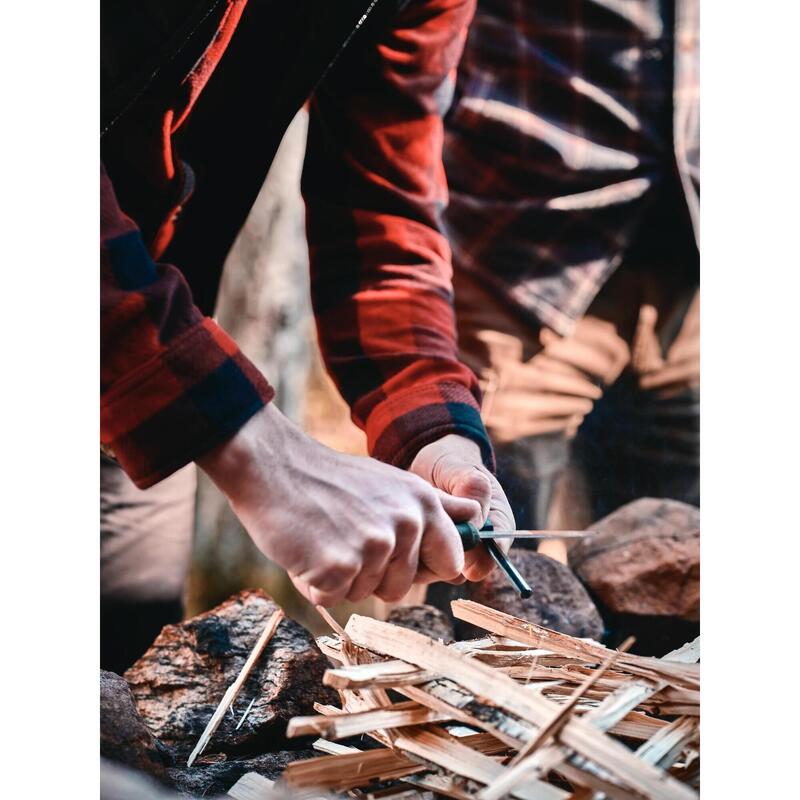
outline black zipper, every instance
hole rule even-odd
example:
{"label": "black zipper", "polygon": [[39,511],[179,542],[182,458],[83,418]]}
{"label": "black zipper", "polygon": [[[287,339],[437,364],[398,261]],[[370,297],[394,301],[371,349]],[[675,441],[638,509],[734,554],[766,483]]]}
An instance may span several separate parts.
{"label": "black zipper", "polygon": [[374,8],[381,0],[371,0],[368,6],[364,12],[333,57],[324,69],[315,83],[310,94],[313,94],[330,70],[338,60],[354,36],[363,25]]}
{"label": "black zipper", "polygon": [[[181,42],[163,64],[159,64],[144,81],[141,86],[108,123],[101,128],[101,138],[116,122],[147,90],[168,63],[174,61],[180,54],[198,30],[219,5],[222,0],[216,0],[194,25]],[[317,88],[344,51],[354,36],[363,25],[380,0],[370,0],[369,4],[333,57],[322,72],[312,88],[312,94]]]}

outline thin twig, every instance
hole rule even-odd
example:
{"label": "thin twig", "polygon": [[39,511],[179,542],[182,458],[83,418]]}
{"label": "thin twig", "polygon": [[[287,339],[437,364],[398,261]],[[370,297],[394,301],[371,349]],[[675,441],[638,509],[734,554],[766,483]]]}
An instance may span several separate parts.
{"label": "thin twig", "polygon": [[327,609],[320,605],[316,605],[315,609],[323,619],[339,637],[345,640],[349,640],[349,638],[343,627],[337,622]]}
{"label": "thin twig", "polygon": [[226,712],[237,696],[248,677],[255,663],[272,637],[279,624],[284,617],[284,612],[279,608],[271,617],[235,681],[227,690],[188,759],[187,766],[191,767],[196,758],[202,753],[211,737],[221,722]]}
{"label": "thin twig", "polygon": [[239,730],[244,722],[252,707],[256,699],[255,696],[250,702],[243,714],[240,720],[235,729],[235,730]]}

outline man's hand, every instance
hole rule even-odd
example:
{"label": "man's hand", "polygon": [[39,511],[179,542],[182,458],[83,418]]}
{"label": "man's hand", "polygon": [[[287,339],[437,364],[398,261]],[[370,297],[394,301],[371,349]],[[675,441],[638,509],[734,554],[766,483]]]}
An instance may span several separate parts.
{"label": "man's hand", "polygon": [[402,599],[414,581],[457,580],[464,569],[464,553],[453,522],[479,518],[482,510],[476,500],[445,496],[415,475],[368,458],[337,453],[306,436],[270,404],[249,420],[232,439],[197,461],[221,489],[260,550],[286,570],[294,583],[310,602],[328,607],[346,599],[356,602],[372,594],[388,601]]}
{"label": "man's hand", "polygon": [[683,320],[680,331],[667,352],[666,359],[661,357],[661,350],[654,332],[657,319],[656,309],[646,306],[642,308],[637,331],[637,339],[641,341],[640,350],[651,355],[642,359],[643,363],[639,368],[641,389],[656,391],[663,395],[676,394],[699,386],[700,380],[700,297],[698,289]]}
{"label": "man's hand", "polygon": [[[571,438],[596,402],[602,395],[602,386],[613,384],[630,358],[630,351],[612,324],[593,317],[584,317],[578,321],[570,335],[563,338],[549,329],[542,329],[540,335],[541,351],[525,362],[509,360],[486,385],[484,391],[484,420],[495,441],[502,443],[525,437],[561,431]],[[487,347],[500,346],[503,342],[486,342]]]}
{"label": "man's hand", "polygon": [[[448,435],[421,449],[410,466],[411,471],[453,498],[468,498],[477,503],[468,519],[461,518],[456,521],[469,521],[479,528],[489,519],[497,530],[515,530],[515,522],[509,503],[498,481],[483,464],[479,447],[475,442],[459,435]],[[463,574],[466,579],[472,581],[481,580],[489,574],[495,565],[492,558],[482,545],[466,552]],[[501,548],[507,552],[513,540],[497,540]],[[435,576],[425,573],[425,580],[437,580]]]}

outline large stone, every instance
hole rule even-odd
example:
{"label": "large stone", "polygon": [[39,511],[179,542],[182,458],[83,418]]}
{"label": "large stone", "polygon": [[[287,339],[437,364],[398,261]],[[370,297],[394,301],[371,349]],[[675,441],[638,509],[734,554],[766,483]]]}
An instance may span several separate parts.
{"label": "large stone", "polygon": [[441,640],[446,643],[453,641],[455,635],[452,617],[432,605],[418,605],[393,608],[386,620],[393,624],[416,631],[432,638]]}
{"label": "large stone", "polygon": [[116,673],[100,670],[100,752],[102,757],[124,764],[154,776],[163,781],[167,781],[166,768],[170,761],[169,755],[165,748],[159,744],[147,728],[137,710],[129,687],[125,680]]}
{"label": "large stone", "polygon": [[[600,639],[604,631],[603,621],[594,603],[585,589],[569,567],[534,551],[517,548],[512,548],[510,555],[512,562],[531,586],[533,593],[529,599],[523,599],[500,570],[496,569],[482,582],[465,584],[467,598],[509,614],[573,636]],[[484,631],[459,623],[456,628],[459,638],[485,635]]]}
{"label": "large stone", "polygon": [[691,622],[699,620],[700,586],[700,551],[699,508],[674,500],[643,498],[627,504],[592,526],[597,532],[593,537],[582,540],[570,550],[569,561],[576,573],[609,612],[642,616],[672,617]]}
{"label": "large stone", "polygon": [[[145,655],[125,673],[138,709],[149,729],[182,760],[194,746],[228,687],[234,682],[268,620],[279,607],[261,590],[248,590],[235,595],[214,609],[177,625],[166,626]],[[205,753],[240,755],[278,750],[287,747],[284,729],[291,716],[312,714],[314,702],[335,702],[336,694],[322,685],[322,677],[328,663],[307,631],[291,620],[284,619],[255,665],[232,707],[211,739]],[[254,701],[241,727],[237,727],[250,701]]]}

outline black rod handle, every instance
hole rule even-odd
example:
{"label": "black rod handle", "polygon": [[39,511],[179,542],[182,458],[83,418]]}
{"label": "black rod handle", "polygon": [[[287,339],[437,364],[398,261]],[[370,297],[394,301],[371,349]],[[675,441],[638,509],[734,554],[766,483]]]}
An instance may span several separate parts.
{"label": "black rod handle", "polygon": [[456,528],[460,536],[464,551],[470,550],[477,546],[481,541],[478,529],[471,523],[468,522],[464,523],[457,523]]}
{"label": "black rod handle", "polygon": [[522,598],[525,599],[532,597],[532,590],[530,586],[514,566],[507,558],[494,540],[484,540],[484,544],[492,557],[511,583],[517,590]]}

